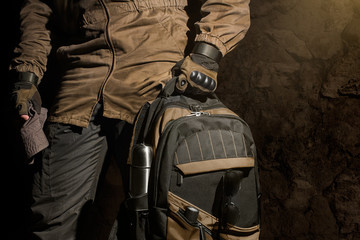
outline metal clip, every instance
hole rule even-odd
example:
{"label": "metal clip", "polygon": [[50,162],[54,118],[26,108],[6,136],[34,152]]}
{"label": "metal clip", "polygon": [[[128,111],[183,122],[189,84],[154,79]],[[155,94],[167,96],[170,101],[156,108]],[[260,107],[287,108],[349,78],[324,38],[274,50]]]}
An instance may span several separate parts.
{"label": "metal clip", "polygon": [[194,116],[198,117],[204,115],[205,115],[209,116],[211,114],[207,112],[190,112],[192,113],[187,116]]}

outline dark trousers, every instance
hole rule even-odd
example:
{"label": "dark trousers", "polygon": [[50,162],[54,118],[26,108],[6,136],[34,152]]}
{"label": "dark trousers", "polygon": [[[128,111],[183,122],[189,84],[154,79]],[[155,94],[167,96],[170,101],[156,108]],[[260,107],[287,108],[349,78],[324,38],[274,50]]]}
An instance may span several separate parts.
{"label": "dark trousers", "polygon": [[32,195],[34,201],[31,207],[33,214],[33,223],[31,229],[33,238],[50,240],[95,239],[117,239],[112,228],[117,217],[121,202],[124,200],[124,185],[123,180],[127,180],[126,171],[126,163],[132,131],[132,126],[124,121],[106,118],[102,117],[102,107],[99,103],[95,109],[88,128],[80,128],[75,126],[56,123],[48,123],[45,129],[49,140],[49,147],[45,149],[39,162],[39,171],[35,172]]}

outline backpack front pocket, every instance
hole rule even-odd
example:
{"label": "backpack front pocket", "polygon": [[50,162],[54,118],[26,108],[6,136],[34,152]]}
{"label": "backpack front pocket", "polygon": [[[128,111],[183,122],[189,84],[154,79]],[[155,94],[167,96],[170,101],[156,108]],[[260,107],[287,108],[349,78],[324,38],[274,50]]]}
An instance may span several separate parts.
{"label": "backpack front pocket", "polygon": [[[225,230],[219,231],[219,222],[217,218],[203,210],[170,192],[168,196],[169,204],[168,223],[167,230],[167,239],[176,240],[186,239],[187,240],[198,239],[202,240],[209,239],[220,239],[218,240],[226,239],[233,240],[231,239],[244,240],[254,240],[259,238],[260,229],[259,225],[246,228],[242,228],[228,224]],[[187,218],[186,213],[189,208],[197,211],[195,220],[193,216]]]}

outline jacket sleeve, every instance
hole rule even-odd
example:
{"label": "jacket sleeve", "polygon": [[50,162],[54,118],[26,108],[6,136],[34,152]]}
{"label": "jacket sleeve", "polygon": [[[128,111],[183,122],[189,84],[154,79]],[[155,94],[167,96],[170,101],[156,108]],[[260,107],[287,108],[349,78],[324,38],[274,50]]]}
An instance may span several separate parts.
{"label": "jacket sleeve", "polygon": [[250,25],[250,15],[249,4],[250,0],[206,0],[201,7],[201,12],[202,16],[201,20],[195,23],[197,33],[195,41],[203,41],[215,45],[221,52],[223,56],[232,50],[244,37]]}
{"label": "jacket sleeve", "polygon": [[50,31],[48,27],[49,20],[52,14],[52,11],[49,5],[42,0],[26,0],[20,12],[20,41],[14,51],[15,56],[10,63],[10,70],[15,70],[19,72],[31,72],[38,76],[40,80],[46,70],[47,58],[51,50],[51,46]]}

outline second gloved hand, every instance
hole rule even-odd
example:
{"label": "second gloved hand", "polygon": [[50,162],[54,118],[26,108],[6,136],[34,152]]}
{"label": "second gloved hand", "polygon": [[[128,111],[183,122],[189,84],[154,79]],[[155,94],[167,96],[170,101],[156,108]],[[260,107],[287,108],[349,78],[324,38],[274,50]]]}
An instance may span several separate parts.
{"label": "second gloved hand", "polygon": [[[29,112],[30,108],[30,102],[39,115],[41,111],[41,105],[42,103],[41,98],[36,86],[36,82],[28,80],[36,77],[31,73],[18,73],[16,78],[12,86],[11,96],[14,107],[20,116],[28,115],[26,116],[33,115]],[[37,81],[37,76],[35,80]]]}

